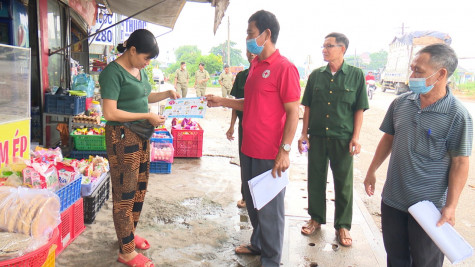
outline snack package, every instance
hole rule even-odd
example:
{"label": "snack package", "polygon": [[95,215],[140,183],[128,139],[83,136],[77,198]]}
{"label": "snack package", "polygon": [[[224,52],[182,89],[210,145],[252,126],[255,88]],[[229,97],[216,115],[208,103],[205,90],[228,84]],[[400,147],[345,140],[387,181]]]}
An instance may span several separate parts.
{"label": "snack package", "polygon": [[[55,193],[48,190],[41,190],[22,187],[17,188],[4,186],[0,187],[0,231],[20,234],[15,235],[13,239],[7,240],[0,239],[0,260],[2,256],[14,255],[19,256],[34,250],[47,242],[54,230],[61,222],[60,211],[60,202],[59,198]],[[32,237],[32,242],[22,243],[20,247],[17,243],[20,239],[24,241],[29,237]]]}
{"label": "snack package", "polygon": [[45,162],[52,163],[61,162],[63,159],[62,153],[60,148],[58,147],[54,149],[48,149],[37,146],[32,154],[32,157],[37,159],[41,162]]}
{"label": "snack package", "polygon": [[68,184],[78,178],[79,178],[80,174],[76,167],[60,162],[56,163],[56,168],[58,172],[59,181],[60,187],[62,187]]}
{"label": "snack package", "polygon": [[59,187],[59,181],[58,172],[56,168],[53,164],[43,163],[31,163],[31,165],[25,168],[23,171],[24,185],[39,189],[50,189],[56,191]]}

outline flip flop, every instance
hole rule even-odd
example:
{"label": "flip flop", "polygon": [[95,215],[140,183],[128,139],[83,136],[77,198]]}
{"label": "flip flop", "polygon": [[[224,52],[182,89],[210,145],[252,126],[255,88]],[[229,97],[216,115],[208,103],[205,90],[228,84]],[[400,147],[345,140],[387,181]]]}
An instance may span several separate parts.
{"label": "flip flop", "polygon": [[[345,228],[341,228],[335,231],[335,232],[337,240],[339,244],[345,247],[351,247],[352,245],[352,239],[350,235],[349,234],[349,230]],[[349,240],[349,242],[343,243],[344,240]]]}
{"label": "flip flop", "polygon": [[131,267],[145,267],[148,262],[152,263],[147,267],[154,267],[154,265],[150,259],[143,255],[144,254],[139,253],[139,254],[129,261],[126,261],[120,257],[118,257],[117,261]]}
{"label": "flip flop", "polygon": [[[250,245],[241,245],[237,247],[236,246],[235,252],[236,254],[247,255],[261,255],[261,252],[257,250]],[[247,252],[238,252],[238,249],[247,249]]]}
{"label": "flip flop", "polygon": [[[135,247],[142,250],[146,250],[150,248],[150,245],[147,240],[137,235],[134,236]],[[144,245],[145,243],[145,247]]]}
{"label": "flip flop", "polygon": [[312,220],[309,220],[305,226],[302,226],[301,233],[304,235],[309,236],[315,234],[317,230],[321,228],[321,224],[317,222],[316,221],[311,219]]}

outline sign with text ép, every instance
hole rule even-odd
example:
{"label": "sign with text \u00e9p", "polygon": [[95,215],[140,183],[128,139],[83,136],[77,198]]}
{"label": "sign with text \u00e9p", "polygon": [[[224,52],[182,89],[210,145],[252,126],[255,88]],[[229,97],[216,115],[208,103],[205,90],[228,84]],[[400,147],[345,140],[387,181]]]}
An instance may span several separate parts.
{"label": "sign with text \u00e9p", "polygon": [[[94,44],[110,45],[114,45],[115,27],[111,28],[101,32],[90,38],[89,37],[89,42],[92,42]],[[105,29],[108,27],[113,25],[116,21],[116,16],[115,14],[109,15],[111,14],[105,14],[101,20],[98,15],[96,20],[96,24],[92,27],[91,28],[91,34],[95,33],[100,30]]]}
{"label": "sign with text \u00e9p", "polygon": [[29,159],[30,153],[29,154],[30,140],[30,119],[21,121],[9,123],[0,125],[0,168],[5,166],[12,162],[16,158],[22,158]]}

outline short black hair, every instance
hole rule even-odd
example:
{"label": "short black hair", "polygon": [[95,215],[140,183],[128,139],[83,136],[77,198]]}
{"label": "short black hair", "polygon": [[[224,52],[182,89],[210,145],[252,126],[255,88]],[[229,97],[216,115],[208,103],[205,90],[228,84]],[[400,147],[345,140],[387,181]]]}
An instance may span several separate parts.
{"label": "short black hair", "polygon": [[137,53],[142,54],[149,54],[149,58],[155,58],[159,55],[159,50],[157,42],[155,36],[149,31],[145,29],[138,29],[133,32],[126,41],[126,45],[120,43],[117,47],[118,52],[122,53],[126,50],[130,49],[133,45],[136,49]]}
{"label": "short black hair", "polygon": [[225,63],[224,68],[229,68],[229,66],[230,65],[226,64]]}
{"label": "short black hair", "polygon": [[202,62],[200,63],[199,64],[199,65],[204,66],[206,65]]}
{"label": "short black hair", "polygon": [[447,71],[447,78],[449,78],[455,71],[457,67],[458,63],[458,59],[456,54],[454,50],[449,46],[445,44],[441,43],[432,44],[425,47],[420,50],[417,54],[418,55],[422,53],[428,53],[430,56],[430,63],[433,67],[440,68],[445,68]]}
{"label": "short black hair", "polygon": [[325,39],[327,38],[334,37],[336,39],[336,43],[341,44],[343,44],[345,48],[345,54],[348,49],[349,44],[349,40],[344,34],[335,32],[333,32],[329,34],[325,37]]}
{"label": "short black hair", "polygon": [[280,26],[278,21],[276,17],[273,13],[264,10],[260,10],[255,13],[249,18],[248,23],[254,21],[256,26],[258,29],[260,34],[268,28],[271,32],[271,43],[276,44],[278,37],[280,29]]}
{"label": "short black hair", "polygon": [[182,65],[186,64],[183,60],[180,65]]}

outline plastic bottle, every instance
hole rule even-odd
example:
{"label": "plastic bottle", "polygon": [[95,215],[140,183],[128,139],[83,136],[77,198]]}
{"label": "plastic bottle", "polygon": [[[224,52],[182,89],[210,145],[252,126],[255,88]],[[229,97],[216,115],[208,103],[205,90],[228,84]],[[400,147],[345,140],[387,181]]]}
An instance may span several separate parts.
{"label": "plastic bottle", "polygon": [[101,106],[99,101],[95,101],[93,100],[91,104],[91,109],[94,109],[98,115],[98,116],[102,116],[102,111]]}

